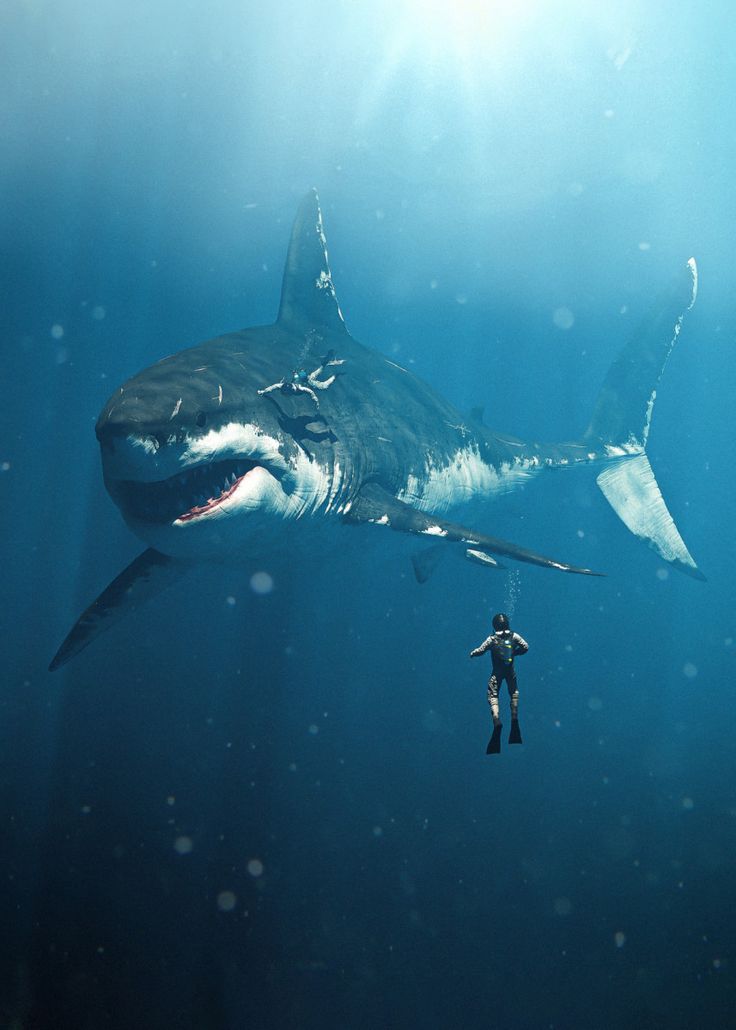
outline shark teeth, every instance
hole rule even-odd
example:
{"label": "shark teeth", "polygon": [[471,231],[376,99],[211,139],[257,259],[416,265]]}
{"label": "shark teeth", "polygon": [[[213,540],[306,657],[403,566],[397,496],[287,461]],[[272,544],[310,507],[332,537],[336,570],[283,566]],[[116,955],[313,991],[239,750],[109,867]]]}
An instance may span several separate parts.
{"label": "shark teeth", "polygon": [[167,523],[190,520],[212,510],[234,493],[242,479],[260,463],[246,459],[234,459],[200,465],[187,469],[168,479],[156,482],[120,481],[109,483],[108,487],[127,516],[136,520],[157,523]]}

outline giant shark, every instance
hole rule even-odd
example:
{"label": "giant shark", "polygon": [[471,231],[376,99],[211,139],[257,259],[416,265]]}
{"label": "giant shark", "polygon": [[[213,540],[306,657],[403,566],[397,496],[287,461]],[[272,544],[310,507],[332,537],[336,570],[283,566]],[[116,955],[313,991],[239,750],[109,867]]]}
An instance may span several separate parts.
{"label": "giant shark", "polygon": [[60,667],[112,623],[174,582],[193,562],[269,555],[316,541],[327,547],[341,533],[392,531],[423,538],[428,546],[412,558],[417,579],[426,580],[440,549],[456,548],[464,558],[494,568],[502,557],[579,575],[599,574],[486,534],[490,501],[549,468],[599,465],[598,486],[626,526],[676,569],[703,579],[662,498],[645,450],[658,381],[697,291],[697,267],[691,258],[644,325],[626,344],[608,372],[588,427],[577,441],[551,444],[527,442],[494,432],[477,416],[465,416],[407,369],[355,340],[347,330],[333,284],[317,192],[311,190],[298,208],[287,253],[277,322],[234,332],[185,349],[139,372],[116,390],[103,408],[96,425],[106,488],[130,529],[149,546],[100,595],[79,618],[50,664],[51,670]]}

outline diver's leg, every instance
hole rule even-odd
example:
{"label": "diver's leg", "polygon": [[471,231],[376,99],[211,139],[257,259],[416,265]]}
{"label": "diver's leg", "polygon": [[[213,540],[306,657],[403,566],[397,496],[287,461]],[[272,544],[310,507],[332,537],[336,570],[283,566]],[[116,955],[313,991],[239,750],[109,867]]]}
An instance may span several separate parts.
{"label": "diver's leg", "polygon": [[522,744],[522,739],[518,719],[519,694],[515,672],[513,668],[507,675],[506,679],[509,692],[511,712],[511,725],[509,737],[509,743],[515,743]]}
{"label": "diver's leg", "polygon": [[515,671],[508,672],[506,677],[510,700],[511,716],[512,720],[518,719],[519,694]]}
{"label": "diver's leg", "polygon": [[487,698],[491,711],[493,722],[495,726],[500,724],[499,707],[499,683],[495,671],[491,676],[488,682]]}
{"label": "diver's leg", "polygon": [[489,679],[487,695],[491,711],[493,722],[493,732],[486,749],[486,754],[495,754],[500,753],[501,733],[502,727],[499,715],[499,703],[498,699],[499,685],[499,681],[494,671]]}

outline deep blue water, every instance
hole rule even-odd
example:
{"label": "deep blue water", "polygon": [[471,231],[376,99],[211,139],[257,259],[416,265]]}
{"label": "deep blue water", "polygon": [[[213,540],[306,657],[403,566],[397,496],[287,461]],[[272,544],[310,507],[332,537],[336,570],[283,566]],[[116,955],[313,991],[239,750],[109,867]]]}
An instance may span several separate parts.
{"label": "deep blue water", "polygon": [[[0,4],[0,110],[2,393],[0,443],[3,568],[0,782],[2,807],[0,1020],[11,1028],[472,1028],[580,1030],[728,1026],[736,1003],[734,716],[734,218],[736,39],[730,5],[572,4],[477,5],[437,3],[256,5],[37,1]],[[311,185],[320,188],[334,281],[351,334],[413,369],[464,411],[483,403],[488,424],[524,438],[573,439],[586,425],[606,368],[660,289],[692,253],[698,258],[701,290],[659,387],[648,452],[667,503],[707,582],[679,576],[627,532],[597,490],[593,469],[547,475],[498,505],[486,532],[609,573],[597,581],[524,566],[498,573],[447,561],[420,587],[406,555],[328,551],[318,572],[297,551],[268,594],[255,594],[241,568],[204,566],[52,676],[45,667],[79,611],[141,550],[103,489],[93,422],[113,388],[143,366],[196,341],[275,318],[291,217]],[[487,758],[486,664],[467,661],[500,607],[531,645],[519,668],[524,746]],[[568,329],[554,323],[560,307],[573,314]]]}

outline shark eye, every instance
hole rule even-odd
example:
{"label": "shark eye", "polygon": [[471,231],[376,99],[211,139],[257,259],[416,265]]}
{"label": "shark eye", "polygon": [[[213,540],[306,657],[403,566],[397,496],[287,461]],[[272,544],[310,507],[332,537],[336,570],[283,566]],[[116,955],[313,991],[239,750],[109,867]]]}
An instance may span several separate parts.
{"label": "shark eye", "polygon": [[195,421],[198,427],[203,428],[206,424],[207,420],[207,416],[205,412],[201,411],[197,414]]}

